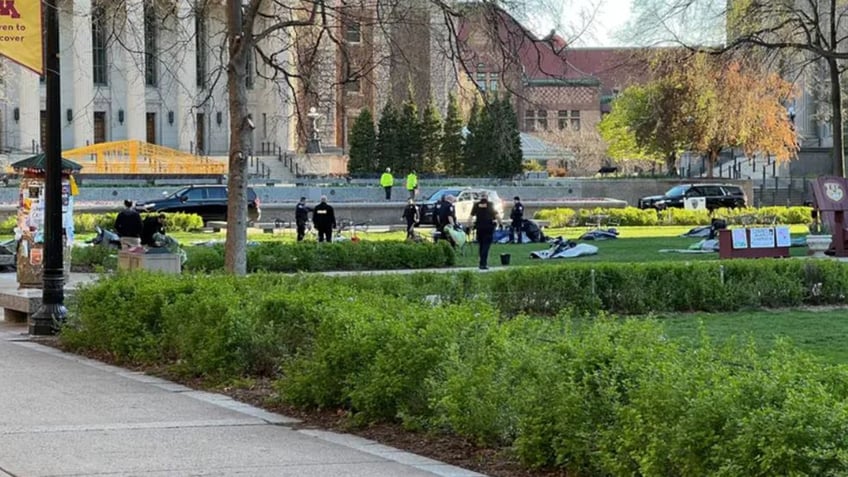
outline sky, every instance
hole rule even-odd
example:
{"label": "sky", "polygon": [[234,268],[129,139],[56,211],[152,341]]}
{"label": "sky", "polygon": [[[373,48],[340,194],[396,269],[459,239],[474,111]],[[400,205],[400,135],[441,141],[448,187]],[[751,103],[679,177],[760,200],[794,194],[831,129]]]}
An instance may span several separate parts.
{"label": "sky", "polygon": [[[623,46],[615,40],[614,36],[627,22],[630,17],[631,9],[631,0],[604,0],[599,5],[597,15],[593,23],[591,35],[584,35],[579,38],[577,42],[584,46]],[[593,1],[589,0],[571,0],[577,8],[581,8],[588,9],[595,5],[597,0]],[[563,24],[569,24],[568,12],[564,12]]]}
{"label": "sky", "polygon": [[[631,0],[540,0],[536,5],[537,10],[524,12],[524,18],[530,28],[540,36],[547,35],[553,28],[568,41],[576,46],[591,47],[626,46],[614,37],[628,21],[631,13]],[[597,11],[586,32],[581,32],[587,22],[581,17]],[[542,5],[559,10],[554,12],[542,11]]]}

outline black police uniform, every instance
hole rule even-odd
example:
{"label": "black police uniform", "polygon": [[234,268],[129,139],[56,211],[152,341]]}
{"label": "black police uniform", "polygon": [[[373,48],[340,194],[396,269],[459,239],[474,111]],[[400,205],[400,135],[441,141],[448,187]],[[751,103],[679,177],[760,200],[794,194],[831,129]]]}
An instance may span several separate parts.
{"label": "black police uniform", "polygon": [[479,246],[479,269],[488,269],[487,263],[489,250],[493,241],[493,237],[495,228],[495,218],[496,214],[493,204],[486,199],[482,199],[474,204],[471,211],[471,216],[476,217],[476,223],[477,239]]}
{"label": "black police uniform", "polygon": [[523,226],[524,205],[519,201],[513,207],[510,218],[512,220],[510,236],[510,241],[514,243],[520,243]]}
{"label": "black police uniform", "polygon": [[419,210],[417,205],[413,204],[408,204],[405,208],[402,218],[406,219],[407,229],[407,238],[409,239],[414,238],[414,228],[415,224],[419,222]]}
{"label": "black police uniform", "polygon": [[455,205],[445,200],[439,210],[439,224],[440,222],[439,230],[443,238],[455,245],[449,234],[445,231],[447,227],[449,227],[451,223],[449,219],[453,217],[453,224],[456,224]]}
{"label": "black police uniform", "polygon": [[306,206],[306,203],[299,202],[296,207],[295,217],[297,234],[297,240],[298,242],[303,240],[305,235],[305,231],[308,220],[308,213],[310,212],[310,208]]}
{"label": "black police uniform", "polygon": [[115,225],[115,229],[120,238],[121,237],[140,238],[143,231],[143,225],[141,216],[135,209],[127,208],[120,212],[116,218]]}
{"label": "black police uniform", "polygon": [[443,199],[439,199],[439,200],[435,202],[433,210],[433,223],[436,227],[437,231],[442,232],[441,211],[443,205]]}
{"label": "black police uniform", "polygon": [[315,227],[318,232],[318,242],[332,242],[332,231],[336,226],[336,221],[333,207],[323,201],[313,209],[313,222]]}

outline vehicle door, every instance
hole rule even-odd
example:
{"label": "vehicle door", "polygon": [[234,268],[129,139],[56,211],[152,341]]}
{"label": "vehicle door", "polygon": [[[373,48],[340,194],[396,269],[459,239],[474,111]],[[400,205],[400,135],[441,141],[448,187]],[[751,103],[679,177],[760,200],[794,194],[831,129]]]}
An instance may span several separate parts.
{"label": "vehicle door", "polygon": [[703,188],[704,194],[707,198],[707,207],[710,209],[714,209],[728,206],[724,192],[722,188],[718,186],[704,186]]}
{"label": "vehicle door", "polygon": [[226,221],[227,213],[227,189],[224,187],[213,187],[209,188],[206,188],[206,195],[203,208],[204,218],[208,220]]}
{"label": "vehicle door", "polygon": [[463,224],[467,223],[470,218],[470,214],[473,204],[477,199],[478,193],[473,193],[470,191],[462,191],[459,195],[455,205],[457,220]]}
{"label": "vehicle door", "polygon": [[204,192],[204,188],[188,188],[180,198],[180,205],[168,211],[173,212],[178,212],[201,215],[203,206]]}

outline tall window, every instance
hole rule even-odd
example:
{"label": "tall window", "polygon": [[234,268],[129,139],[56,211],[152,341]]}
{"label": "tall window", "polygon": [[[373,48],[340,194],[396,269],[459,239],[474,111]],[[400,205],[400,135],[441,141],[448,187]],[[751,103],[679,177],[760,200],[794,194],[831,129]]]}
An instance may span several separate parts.
{"label": "tall window", "polygon": [[580,116],[580,111],[578,110],[572,110],[571,113],[571,118],[570,120],[571,124],[571,128],[576,131],[580,130],[581,125]]}
{"label": "tall window", "polygon": [[499,80],[498,73],[490,73],[489,76],[489,89],[492,91],[497,91],[498,89],[498,82]]}
{"label": "tall window", "polygon": [[536,111],[531,109],[525,111],[525,121],[524,128],[528,131],[532,131],[536,129]]}
{"label": "tall window", "polygon": [[196,58],[196,74],[197,86],[201,89],[206,89],[207,63],[207,53],[206,46],[207,28],[204,8],[195,12]]}
{"label": "tall window", "polygon": [[344,36],[345,40],[349,43],[357,43],[361,42],[361,27],[359,23],[352,20],[348,20],[350,21],[346,22]]}
{"label": "tall window", "polygon": [[486,73],[477,73],[476,78],[476,82],[478,86],[479,89],[484,92],[487,90],[487,77]]}
{"label": "tall window", "polygon": [[537,118],[538,130],[544,131],[548,130],[547,110],[538,110],[537,113]]}
{"label": "tall window", "polygon": [[557,118],[558,118],[558,129],[563,130],[567,128],[569,124],[569,111],[565,110],[559,110]]}
{"label": "tall window", "polygon": [[252,50],[247,53],[246,64],[246,71],[245,80],[246,88],[250,90],[254,88],[255,83],[254,72],[255,69],[254,64],[255,64],[254,51]]}
{"label": "tall window", "polygon": [[145,59],[145,83],[149,86],[157,86],[158,82],[158,29],[155,10],[155,6],[151,0],[144,3],[144,29],[145,39],[144,47]]}
{"label": "tall window", "polygon": [[107,53],[106,12],[104,5],[95,4],[92,9],[92,39],[93,83],[96,85],[107,85],[108,81],[107,72],[108,72]]}

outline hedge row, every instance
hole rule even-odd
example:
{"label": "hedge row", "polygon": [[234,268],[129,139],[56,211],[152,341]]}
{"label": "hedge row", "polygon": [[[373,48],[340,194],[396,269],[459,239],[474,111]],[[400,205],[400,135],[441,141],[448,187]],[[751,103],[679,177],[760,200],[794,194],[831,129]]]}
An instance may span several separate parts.
{"label": "hedge row", "polygon": [[[685,346],[667,339],[658,323],[600,319],[575,326],[565,313],[548,319],[509,316],[481,299],[464,299],[462,293],[494,292],[508,280],[422,274],[417,277],[363,277],[350,281],[317,276],[296,279],[279,275],[227,276],[173,276],[124,273],[80,289],[73,298],[69,322],[60,339],[72,349],[105,352],[126,363],[165,365],[177,372],[223,380],[247,376],[272,376],[280,399],[300,406],[347,408],[359,422],[394,421],[419,429],[457,434],[482,443],[511,447],[525,464],[535,467],[556,467],[580,475],[842,475],[848,472],[848,374],[844,368],[827,366],[781,344],[767,355],[748,347],[713,348],[707,340]],[[437,304],[420,298],[434,286],[459,285],[448,298],[456,303]],[[797,280],[796,269],[775,269],[770,285],[777,287]],[[834,277],[830,266],[808,270],[827,282]],[[405,286],[383,289],[410,278]],[[751,266],[749,272],[763,272],[763,267]]]}
{"label": "hedge row", "polygon": [[[261,242],[247,249],[247,267],[249,272],[305,272],[371,270],[414,269],[449,267],[455,265],[456,259],[453,249],[445,242],[420,244],[401,242],[378,242],[360,241],[362,242],[327,243],[305,242],[297,243]],[[224,266],[224,246],[186,248],[188,259],[184,267],[188,271],[213,271],[222,270]]]}
{"label": "hedge row", "polygon": [[[74,214],[74,229],[77,234],[91,233],[95,232],[95,227],[99,227],[105,229],[114,230],[114,226],[117,213],[94,214],[86,213]],[[167,213],[167,230],[173,231],[185,232],[199,230],[203,227],[203,222],[201,217],[195,214],[175,213]],[[16,217],[12,216],[0,222],[0,234],[12,234],[17,225],[17,221]],[[143,219],[152,214],[142,214]]]}
{"label": "hedge row", "polygon": [[582,224],[591,221],[590,217],[596,215],[604,215],[618,222],[623,226],[687,225],[709,225],[712,218],[723,218],[733,222],[753,219],[758,223],[770,223],[774,221],[781,224],[810,224],[812,220],[810,207],[776,207],[724,209],[718,209],[711,215],[706,211],[696,211],[680,209],[670,209],[659,212],[652,209],[640,209],[633,207],[628,207],[621,209],[572,209],[564,208],[539,210],[535,215],[535,219],[550,221],[551,227],[564,227],[577,223]]}

